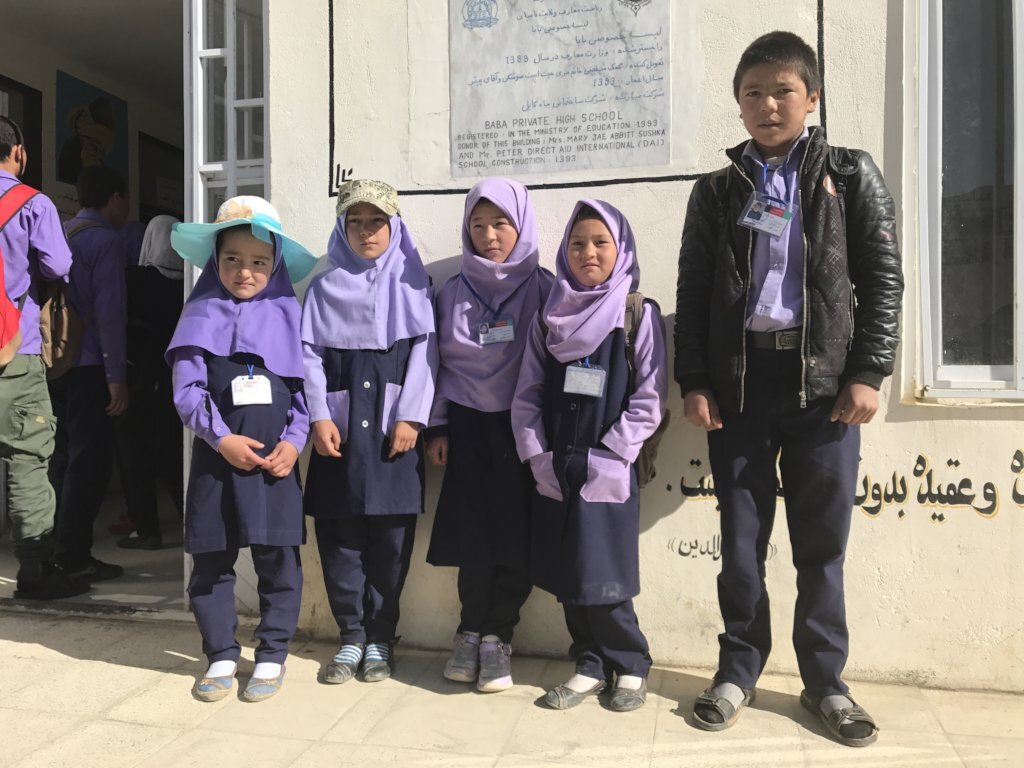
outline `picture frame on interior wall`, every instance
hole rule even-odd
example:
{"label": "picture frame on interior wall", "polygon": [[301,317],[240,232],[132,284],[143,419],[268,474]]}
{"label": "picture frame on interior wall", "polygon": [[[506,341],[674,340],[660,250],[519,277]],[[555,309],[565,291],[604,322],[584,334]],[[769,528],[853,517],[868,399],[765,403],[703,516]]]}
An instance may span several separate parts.
{"label": "picture frame on interior wall", "polygon": [[139,207],[139,216],[142,221],[147,221],[157,215],[166,214],[184,221],[185,199],[184,164],[184,149],[139,131],[138,135]]}
{"label": "picture frame on interior wall", "polygon": [[91,165],[102,165],[116,169],[126,180],[129,176],[128,129],[128,109],[126,101],[58,69],[56,75],[56,105],[55,124],[56,179],[74,185],[83,167]]}
{"label": "picture frame on interior wall", "polygon": [[18,123],[22,130],[28,152],[28,162],[25,173],[21,177],[23,182],[37,189],[42,189],[42,95],[41,91],[9,78],[0,75],[0,114],[8,117]]}

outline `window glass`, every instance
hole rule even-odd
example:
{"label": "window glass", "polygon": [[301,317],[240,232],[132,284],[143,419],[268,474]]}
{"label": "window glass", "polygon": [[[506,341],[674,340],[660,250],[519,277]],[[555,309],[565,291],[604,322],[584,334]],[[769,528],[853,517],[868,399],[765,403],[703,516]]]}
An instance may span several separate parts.
{"label": "window glass", "polygon": [[971,0],[944,0],[942,6],[942,106],[941,315],[942,338],[941,363],[945,365],[1007,365],[1013,363],[1014,224],[1013,219],[1013,26],[1011,0],[994,0],[982,3]]}

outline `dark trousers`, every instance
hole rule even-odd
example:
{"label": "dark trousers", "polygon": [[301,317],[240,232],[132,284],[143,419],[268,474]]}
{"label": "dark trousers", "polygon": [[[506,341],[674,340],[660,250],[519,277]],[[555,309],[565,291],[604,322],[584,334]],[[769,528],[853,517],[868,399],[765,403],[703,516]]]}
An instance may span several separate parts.
{"label": "dark trousers", "polygon": [[464,564],[458,571],[458,591],[461,604],[461,621],[458,632],[476,632],[482,636],[490,634],[496,635],[503,643],[510,643],[516,626],[520,618],[520,610],[531,592],[532,584],[528,573],[498,565],[488,564]]}
{"label": "dark trousers", "polygon": [[600,605],[563,604],[566,624],[573,641],[569,654],[576,662],[576,673],[593,678],[611,680],[613,672],[616,676],[631,675],[646,678],[652,664],[647,640],[640,628],[632,598],[619,603]]}
{"label": "dark trousers", "polygon": [[829,422],[833,398],[814,400],[801,409],[798,397],[800,353],[750,350],[746,380],[747,403],[743,413],[723,412],[723,429],[708,433],[709,455],[721,516],[722,570],[718,580],[719,601],[726,631],[720,635],[720,658],[716,680],[752,689],[762,671],[771,649],[769,599],[765,585],[765,562],[776,510],[776,463],[778,459],[797,583],[793,641],[804,686],[813,695],[845,694],[848,690],[840,678],[848,656],[848,634],[845,612],[843,570],[859,461],[860,427]]}
{"label": "dark trousers", "polygon": [[336,518],[316,518],[315,528],[328,600],[340,631],[341,643],[394,642],[400,613],[400,597],[408,571],[415,535],[417,515],[355,515]]}
{"label": "dark trousers", "polygon": [[113,420],[104,411],[110,400],[103,366],[82,366],[73,368],[57,380],[49,382],[49,391],[57,424],[54,453],[50,463],[49,476],[56,493],[56,508],[55,523],[57,560],[72,570],[89,564],[93,540],[93,527],[109,484],[113,458]]}
{"label": "dark trousers", "polygon": [[[302,575],[298,546],[251,545],[250,549],[258,582],[260,609],[260,622],[254,634],[259,643],[254,653],[256,662],[283,663],[287,656],[289,642],[296,630],[301,601]],[[203,640],[203,651],[210,663],[223,660],[239,661],[240,647],[235,636],[238,623],[234,593],[235,579],[234,565],[240,550],[234,549],[193,555],[193,566],[188,589],[192,609]]]}
{"label": "dark trousers", "polygon": [[128,514],[142,537],[160,537],[161,529],[158,517],[158,478],[162,479],[180,516],[182,511],[183,489],[183,446],[181,422],[172,410],[171,415],[175,421],[169,421],[163,403],[153,403],[153,393],[137,393],[133,390],[132,397],[142,394],[141,402],[131,401],[127,412],[116,422],[114,439],[115,455]]}

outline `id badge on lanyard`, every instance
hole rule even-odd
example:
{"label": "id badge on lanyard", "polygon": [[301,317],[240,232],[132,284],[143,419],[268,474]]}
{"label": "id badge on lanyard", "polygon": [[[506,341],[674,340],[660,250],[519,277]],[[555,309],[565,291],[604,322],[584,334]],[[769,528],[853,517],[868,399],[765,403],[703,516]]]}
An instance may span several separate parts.
{"label": "id badge on lanyard", "polygon": [[[792,200],[787,201],[767,194],[767,173],[768,165],[763,165],[763,176],[762,193],[756,190],[752,193],[737,222],[739,225],[774,238],[780,237],[786,229],[793,215],[793,205]],[[786,179],[786,166],[782,165],[775,173],[782,173],[784,184]]]}
{"label": "id badge on lanyard", "polygon": [[566,367],[563,391],[568,394],[575,394],[598,398],[604,395],[608,372],[598,366],[591,366],[588,358],[580,362],[570,364]]}
{"label": "id badge on lanyard", "polygon": [[269,405],[273,403],[271,383],[267,377],[262,375],[253,375],[254,366],[247,364],[248,374],[235,377],[232,381],[232,401],[235,406],[248,405]]}
{"label": "id badge on lanyard", "polygon": [[487,322],[481,323],[479,327],[479,342],[481,346],[487,346],[492,344],[513,342],[515,338],[514,319],[509,316],[498,316]]}

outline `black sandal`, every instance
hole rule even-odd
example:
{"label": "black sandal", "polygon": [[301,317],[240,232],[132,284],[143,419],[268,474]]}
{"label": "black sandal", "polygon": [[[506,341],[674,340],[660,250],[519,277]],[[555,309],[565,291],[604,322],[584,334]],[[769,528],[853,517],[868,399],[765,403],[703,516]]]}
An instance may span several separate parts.
{"label": "black sandal", "polygon": [[[863,747],[874,743],[878,737],[879,729],[872,717],[847,694],[844,694],[851,703],[852,707],[841,707],[831,710],[827,715],[822,711],[820,705],[823,697],[813,698],[805,689],[800,696],[801,704],[821,721],[829,733],[835,740],[844,745],[854,747]],[[847,729],[859,723],[864,723],[870,726],[871,730],[867,736],[860,737],[843,733],[843,728]],[[853,721],[844,723],[844,720]]]}
{"label": "black sandal", "polygon": [[[722,731],[732,726],[736,721],[742,709],[753,702],[756,694],[754,689],[741,689],[745,697],[737,708],[726,698],[714,696],[711,692],[718,683],[714,683],[695,699],[693,710],[695,724],[700,728],[707,731]],[[698,707],[709,707],[722,717],[722,722],[716,722],[703,718],[699,713]]]}

